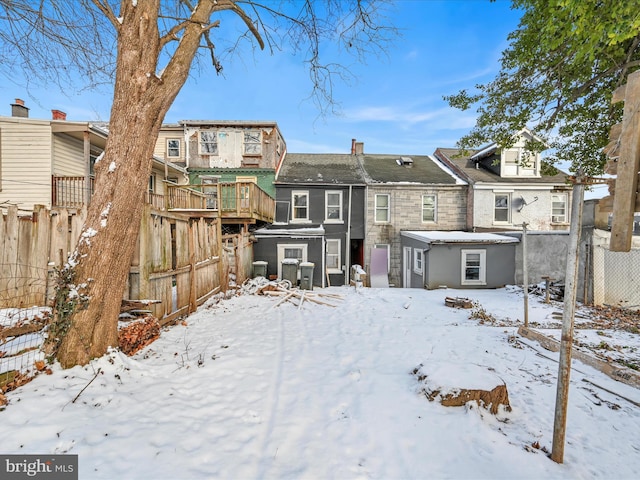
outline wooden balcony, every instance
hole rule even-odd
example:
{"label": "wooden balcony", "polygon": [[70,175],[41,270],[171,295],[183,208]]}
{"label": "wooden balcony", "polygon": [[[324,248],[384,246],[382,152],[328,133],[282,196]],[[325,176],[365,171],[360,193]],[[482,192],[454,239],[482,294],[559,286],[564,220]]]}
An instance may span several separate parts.
{"label": "wooden balcony", "polygon": [[190,213],[205,212],[217,212],[224,223],[254,223],[258,221],[272,222],[275,214],[275,203],[274,199],[252,182],[224,182],[226,183],[189,185],[189,187],[173,185],[167,185],[167,211],[185,211]]}
{"label": "wooden balcony", "polygon": [[[178,185],[164,182],[164,193],[147,192],[146,202],[158,210],[180,212],[195,216],[203,216],[222,219],[224,223],[254,223],[258,221],[273,222],[275,213],[275,203],[274,199],[252,182],[231,182],[212,184],[186,185]],[[91,196],[87,194],[85,177],[54,177],[52,179],[52,206],[67,208],[81,208]],[[89,193],[93,194],[94,182],[92,178],[89,187]]]}

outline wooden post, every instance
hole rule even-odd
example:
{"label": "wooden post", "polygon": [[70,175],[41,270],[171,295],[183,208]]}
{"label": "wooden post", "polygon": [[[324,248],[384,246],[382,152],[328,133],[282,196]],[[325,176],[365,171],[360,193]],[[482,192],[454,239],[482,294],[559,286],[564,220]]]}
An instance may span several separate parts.
{"label": "wooden post", "polygon": [[584,188],[584,179],[582,172],[578,172],[573,190],[569,243],[567,255],[562,332],[561,337],[556,404],[554,422],[553,441],[551,459],[558,463],[563,463],[567,407],[570,378],[572,345],[573,341],[573,328],[577,289],[580,234],[582,226],[582,212]]}
{"label": "wooden post", "polygon": [[[628,75],[627,84],[624,90],[624,108],[622,128],[619,138],[620,150],[617,167],[617,177],[615,181],[615,192],[613,202],[613,214],[610,245],[610,251],[627,252],[631,249],[634,216],[638,186],[638,173],[640,166],[640,70]],[[622,99],[620,93],[615,93],[612,103]]]}
{"label": "wooden post", "polygon": [[527,251],[527,223],[523,222],[522,226],[523,230],[522,240],[523,262],[523,281],[524,303],[524,324],[525,328],[528,328],[528,311],[529,313],[528,302],[529,299],[528,294],[528,274]]}
{"label": "wooden post", "polygon": [[189,313],[195,312],[197,308],[197,279],[195,247],[194,219],[189,219],[188,239],[190,270],[189,297]]}
{"label": "wooden post", "polygon": [[83,132],[83,137],[85,177],[84,182],[83,202],[85,207],[89,205],[92,193],[91,191],[90,152],[90,134],[88,130]]}
{"label": "wooden post", "polygon": [[550,276],[543,276],[542,279],[545,280],[545,303],[548,304],[550,303],[550,284],[551,280],[552,280]]}

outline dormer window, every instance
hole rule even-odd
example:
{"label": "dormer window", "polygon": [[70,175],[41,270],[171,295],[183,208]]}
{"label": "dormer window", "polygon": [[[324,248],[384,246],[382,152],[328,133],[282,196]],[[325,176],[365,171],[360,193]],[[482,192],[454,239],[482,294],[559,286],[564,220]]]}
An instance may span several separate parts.
{"label": "dormer window", "polygon": [[521,147],[513,147],[502,151],[501,160],[501,177],[536,177],[540,176],[540,171],[539,164],[540,162],[538,153],[528,151]]}

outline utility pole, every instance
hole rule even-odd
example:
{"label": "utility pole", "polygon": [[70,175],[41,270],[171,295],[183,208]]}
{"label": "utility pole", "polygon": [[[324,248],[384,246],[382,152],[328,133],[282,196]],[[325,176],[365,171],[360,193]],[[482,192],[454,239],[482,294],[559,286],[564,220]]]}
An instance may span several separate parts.
{"label": "utility pole", "polygon": [[574,183],[571,216],[569,243],[566,268],[563,316],[556,401],[551,459],[558,463],[563,463],[568,396],[570,377],[573,336],[573,329],[577,291],[579,248],[582,224],[582,213],[585,179],[581,170],[579,171]]}

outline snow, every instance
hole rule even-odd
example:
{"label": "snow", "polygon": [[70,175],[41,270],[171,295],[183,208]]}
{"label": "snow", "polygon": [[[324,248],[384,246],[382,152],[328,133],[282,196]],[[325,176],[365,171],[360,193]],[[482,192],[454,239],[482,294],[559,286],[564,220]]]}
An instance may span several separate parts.
{"label": "snow", "polygon": [[[8,394],[9,405],[0,413],[4,454],[66,453],[79,455],[79,478],[104,479],[303,479],[435,479],[530,479],[640,478],[640,408],[629,401],[640,402],[640,392],[574,360],[571,376],[564,463],[556,464],[543,452],[552,448],[558,355],[515,335],[523,309],[522,290],[514,287],[492,290],[438,290],[335,287],[313,290],[313,294],[330,293],[341,297],[323,297],[333,307],[305,302],[299,307],[287,301],[275,307],[280,297],[247,295],[210,299],[183,323],[163,330],[161,338],[131,358],[115,350],[87,366],[64,370],[54,364],[52,375],[39,375],[31,382]],[[498,383],[507,385],[512,411],[501,409],[496,416],[472,402],[463,407],[445,407],[420,393],[421,385],[413,372],[418,367],[436,382],[462,388]],[[529,296],[529,320],[538,327],[557,323],[551,315],[563,307],[559,303],[544,304],[539,296]],[[494,325],[470,318],[471,310],[446,308],[444,297],[468,297],[497,320]]]}
{"label": "snow", "polygon": [[109,173],[113,173],[116,169],[117,167],[116,162],[112,161],[109,166],[108,171]]}
{"label": "snow", "polygon": [[516,238],[492,233],[478,233],[458,231],[403,231],[402,235],[416,239],[434,243],[461,242],[488,243],[517,243],[520,241]]}

